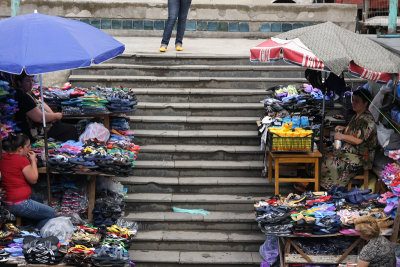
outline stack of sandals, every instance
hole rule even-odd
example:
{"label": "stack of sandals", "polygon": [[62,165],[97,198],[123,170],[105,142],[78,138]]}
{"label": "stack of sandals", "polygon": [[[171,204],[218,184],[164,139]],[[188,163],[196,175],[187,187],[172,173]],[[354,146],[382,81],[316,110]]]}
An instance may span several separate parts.
{"label": "stack of sandals", "polygon": [[26,262],[30,264],[37,264],[54,265],[60,263],[64,256],[64,254],[60,253],[58,247],[59,242],[58,238],[54,236],[50,236],[45,238],[39,238],[31,236],[24,237],[23,246],[23,253],[25,257]]}

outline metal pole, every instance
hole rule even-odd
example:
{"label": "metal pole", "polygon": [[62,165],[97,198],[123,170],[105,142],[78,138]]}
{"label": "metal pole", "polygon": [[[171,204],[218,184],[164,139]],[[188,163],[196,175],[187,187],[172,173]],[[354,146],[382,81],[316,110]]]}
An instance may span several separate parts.
{"label": "metal pole", "polygon": [[15,16],[20,14],[20,0],[11,0],[11,16]]}
{"label": "metal pole", "polygon": [[362,18],[362,22],[365,23],[365,22],[368,18],[368,1],[370,0],[363,0],[363,7]]}
{"label": "metal pole", "polygon": [[[44,164],[47,168],[48,166],[48,150],[47,129],[45,116],[44,101],[43,91],[42,82],[42,74],[39,74],[40,82],[40,89],[41,99],[42,105],[41,103],[42,109],[43,118],[42,116],[43,121],[44,135],[45,154]],[[43,158],[42,159],[43,161]]]}
{"label": "metal pole", "polygon": [[390,0],[389,3],[389,7],[388,26],[388,34],[394,34],[396,33],[397,23],[398,2],[398,0]]}

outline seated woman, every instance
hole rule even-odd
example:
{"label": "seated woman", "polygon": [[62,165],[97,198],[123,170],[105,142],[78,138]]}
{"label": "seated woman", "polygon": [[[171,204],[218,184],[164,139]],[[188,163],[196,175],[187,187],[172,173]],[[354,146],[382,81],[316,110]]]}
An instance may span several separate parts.
{"label": "seated woman", "polygon": [[[18,102],[19,111],[16,112],[16,121],[20,123],[19,125],[23,133],[27,135],[32,142],[38,139],[39,136],[43,135],[43,115],[41,107],[42,103],[38,100],[35,97],[32,93],[32,88],[34,84],[33,77],[28,75],[23,71],[22,74],[14,76],[14,86],[16,90],[15,98]],[[60,141],[77,140],[79,136],[75,126],[68,124],[58,121],[62,118],[62,113],[52,111],[50,107],[44,103],[45,117],[47,123],[48,136]]]}
{"label": "seated woman", "polygon": [[[380,230],[376,221],[376,220],[369,216],[363,216],[358,218],[354,222],[356,230],[360,233],[361,238],[367,241],[367,243],[360,252],[356,266],[359,267],[396,267],[396,261],[394,244],[392,243],[383,236],[380,235]],[[354,266],[354,263],[349,263],[345,266]]]}
{"label": "seated woman", "polygon": [[2,186],[6,193],[6,199],[2,201],[7,209],[16,216],[24,217],[37,222],[37,226],[39,229],[44,226],[47,221],[56,216],[55,211],[50,207],[30,199],[31,195],[31,188],[29,184],[35,184],[38,178],[37,159],[35,153],[30,150],[30,140],[25,134],[19,133],[18,135],[10,134],[8,138],[4,139],[2,143],[3,148],[6,152],[0,161],[1,181]]}
{"label": "seated woman", "polygon": [[[333,139],[342,141],[342,145],[341,149],[327,154],[322,165],[321,174],[321,185],[324,189],[329,190],[336,186],[346,186],[362,167],[370,169],[373,163],[377,137],[377,132],[376,125],[372,116],[368,109],[369,104],[372,98],[368,90],[364,89],[359,89],[353,92],[352,103],[352,108],[356,113],[351,120],[347,127],[339,126],[335,128],[336,133]],[[343,133],[338,132],[343,130]]]}

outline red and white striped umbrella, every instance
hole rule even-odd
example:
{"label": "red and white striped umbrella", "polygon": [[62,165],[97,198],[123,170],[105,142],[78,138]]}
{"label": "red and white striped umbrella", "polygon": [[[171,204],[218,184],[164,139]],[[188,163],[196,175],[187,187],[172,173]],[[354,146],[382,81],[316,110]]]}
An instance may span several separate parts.
{"label": "red and white striped umbrella", "polygon": [[[323,61],[319,58],[297,38],[290,40],[285,40],[273,37],[253,48],[250,49],[251,54],[250,59],[253,62],[272,62],[280,60],[282,58],[285,62],[311,69],[322,71],[330,71],[330,69],[325,65]],[[356,64],[351,60],[348,64],[348,70],[353,76],[380,83],[387,83],[391,78],[391,74],[382,72],[378,72],[366,69]]]}

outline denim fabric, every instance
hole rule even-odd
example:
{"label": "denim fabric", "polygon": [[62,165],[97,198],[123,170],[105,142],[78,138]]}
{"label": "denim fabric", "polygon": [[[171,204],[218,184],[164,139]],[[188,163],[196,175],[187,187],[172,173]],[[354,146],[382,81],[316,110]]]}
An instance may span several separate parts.
{"label": "denim fabric", "polygon": [[168,19],[165,25],[163,36],[161,44],[167,46],[168,46],[176,19],[178,19],[177,32],[176,36],[175,45],[182,45],[182,42],[186,25],[186,21],[189,9],[191,4],[191,0],[168,0]]}
{"label": "denim fabric", "polygon": [[12,213],[17,216],[24,217],[37,221],[37,226],[40,230],[46,223],[46,222],[52,218],[56,217],[55,211],[50,207],[41,203],[35,201],[31,199],[29,199],[18,205],[14,205],[6,206],[10,211]]}

